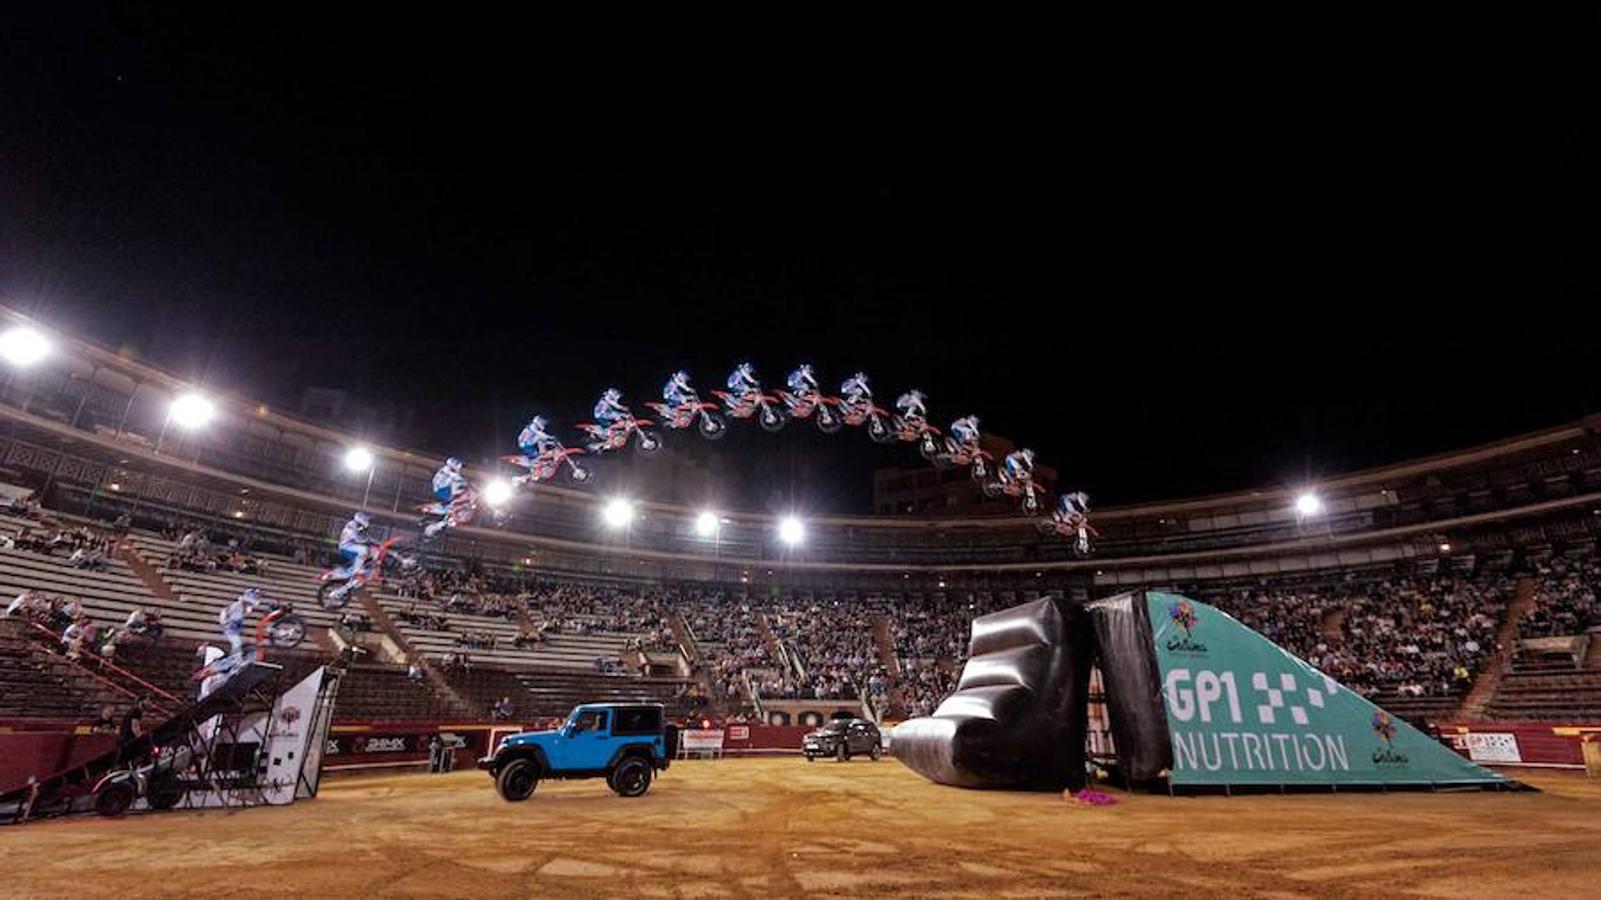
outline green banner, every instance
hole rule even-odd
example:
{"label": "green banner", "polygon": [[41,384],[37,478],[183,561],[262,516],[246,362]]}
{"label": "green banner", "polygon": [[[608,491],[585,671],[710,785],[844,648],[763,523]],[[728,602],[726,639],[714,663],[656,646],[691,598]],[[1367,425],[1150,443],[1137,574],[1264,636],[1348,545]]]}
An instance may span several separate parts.
{"label": "green banner", "polygon": [[1171,780],[1176,785],[1480,784],[1503,782],[1507,779],[1472,763],[1318,671],[1218,609],[1176,594],[1146,593],[1174,757]]}

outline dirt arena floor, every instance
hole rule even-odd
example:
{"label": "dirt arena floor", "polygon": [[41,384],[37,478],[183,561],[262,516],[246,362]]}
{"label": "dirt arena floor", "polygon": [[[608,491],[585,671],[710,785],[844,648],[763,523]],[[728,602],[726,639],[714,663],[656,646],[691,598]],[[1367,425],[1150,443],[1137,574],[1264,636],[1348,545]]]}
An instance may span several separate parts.
{"label": "dirt arena floor", "polygon": [[910,894],[923,896],[1172,895],[1390,896],[1394,895],[1567,897],[1594,895],[1601,883],[1601,785],[1576,774],[1527,775],[1543,794],[1423,793],[1184,798],[1119,794],[1117,806],[1092,807],[1064,802],[1058,795],[966,791],[931,785],[892,760],[806,763],[798,757],[677,763],[643,799],[618,799],[599,781],[544,783],[528,803],[504,804],[481,772],[329,780],[319,798],[284,809],[133,815],[117,821],[82,817],[0,829],[0,894],[7,896],[127,895],[468,896],[598,895],[663,896]]}

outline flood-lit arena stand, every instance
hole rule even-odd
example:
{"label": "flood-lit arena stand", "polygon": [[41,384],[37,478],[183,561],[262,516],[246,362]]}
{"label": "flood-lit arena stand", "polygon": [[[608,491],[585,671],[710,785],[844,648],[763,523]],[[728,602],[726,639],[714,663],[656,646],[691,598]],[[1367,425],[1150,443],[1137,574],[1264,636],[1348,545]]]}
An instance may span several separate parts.
{"label": "flood-lit arena stand", "polygon": [[[318,574],[332,564],[339,525],[365,502],[382,534],[413,534],[437,458],[363,442],[215,390],[205,392],[215,414],[200,428],[173,424],[169,404],[198,387],[89,344],[60,336],[49,363],[14,373],[0,390],[0,475],[9,499],[0,515],[0,589],[8,600],[34,590],[45,600],[0,619],[0,729],[12,734],[87,730],[120,717],[139,693],[169,707],[192,695],[197,643],[220,643],[217,614],[247,586],[294,605],[310,632],[299,649],[269,653],[291,679],[355,648],[334,712],[326,771],[394,775],[428,767],[427,737],[462,739],[455,761],[464,766],[506,732],[556,719],[581,701],[659,701],[678,722],[719,727],[812,725],[840,710],[885,724],[931,713],[957,686],[973,618],[1046,597],[1081,602],[1139,586],[1177,590],[1215,606],[1383,707],[1429,728],[1495,722],[1527,729],[1524,746],[1551,765],[1577,767],[1582,727],[1601,718],[1601,628],[1596,544],[1601,528],[1601,422],[1581,422],[1462,451],[1298,485],[1096,511],[1097,545],[1088,558],[1040,534],[1029,517],[810,517],[804,546],[775,543],[774,516],[723,510],[714,546],[694,527],[701,510],[638,499],[626,530],[604,524],[605,485],[532,487],[510,504],[505,521],[460,526],[340,611],[316,602]],[[103,649],[136,610],[160,615],[161,636],[125,634]],[[352,446],[368,446],[375,462],[368,472],[347,472],[343,457]],[[60,634],[79,614],[98,636],[69,645]],[[751,750],[791,758],[795,743]],[[99,563],[83,566],[78,547],[101,550]],[[494,460],[467,461],[486,478]]]}

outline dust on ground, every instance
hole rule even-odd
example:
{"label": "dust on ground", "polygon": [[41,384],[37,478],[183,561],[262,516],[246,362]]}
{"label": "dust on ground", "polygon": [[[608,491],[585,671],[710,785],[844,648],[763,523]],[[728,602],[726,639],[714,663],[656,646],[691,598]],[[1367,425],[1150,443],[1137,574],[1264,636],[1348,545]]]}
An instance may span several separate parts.
{"label": "dust on ground", "polygon": [[503,803],[483,772],[352,778],[325,782],[320,797],[285,808],[133,815],[117,820],[82,818],[0,828],[0,892],[11,896],[248,894],[312,896],[527,896],[553,893],[674,897],[893,894],[985,897],[1091,895],[1463,896],[1590,897],[1601,882],[1601,784],[1568,773],[1518,774],[1544,793],[1412,793],[1183,798],[1115,793],[1120,802],[1108,808],[1071,804],[1056,794],[970,791],[933,785],[892,760],[807,763],[797,757],[676,763],[642,799],[619,799],[600,780],[543,783],[527,803]]}

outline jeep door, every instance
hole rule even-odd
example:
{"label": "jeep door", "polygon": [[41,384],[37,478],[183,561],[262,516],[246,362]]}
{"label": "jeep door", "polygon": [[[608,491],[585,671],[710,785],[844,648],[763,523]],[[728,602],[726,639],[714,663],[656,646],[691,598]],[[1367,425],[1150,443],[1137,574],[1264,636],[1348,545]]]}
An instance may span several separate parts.
{"label": "jeep door", "polygon": [[609,710],[584,710],[565,728],[563,739],[557,743],[559,756],[555,764],[560,770],[596,770],[604,768],[612,755],[609,714]]}

